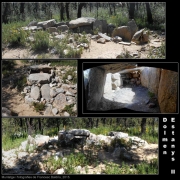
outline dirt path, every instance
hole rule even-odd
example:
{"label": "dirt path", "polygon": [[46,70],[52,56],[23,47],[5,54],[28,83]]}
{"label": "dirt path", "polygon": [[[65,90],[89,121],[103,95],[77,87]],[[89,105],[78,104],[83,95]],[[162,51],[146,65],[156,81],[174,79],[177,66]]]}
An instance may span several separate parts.
{"label": "dirt path", "polygon": [[[82,53],[81,58],[105,58],[114,59],[123,52],[123,47],[129,51],[133,53],[134,52],[140,51],[140,50],[142,47],[143,46],[131,44],[130,46],[120,44],[112,42],[107,42],[104,44],[97,43],[96,41],[92,40],[91,39],[90,51],[88,50],[83,51],[83,55]],[[144,53],[141,58],[146,57],[146,53]]]}
{"label": "dirt path", "polygon": [[[11,89],[10,86],[9,81],[8,79],[3,79],[2,86],[2,107],[5,107],[12,111],[13,115],[18,116],[38,116],[42,115],[40,113],[35,111],[34,109],[24,102],[24,97],[22,96],[21,95],[16,88]],[[19,71],[24,67],[24,62],[23,64],[22,60],[15,60],[15,64],[14,70],[18,72],[19,76],[20,75]]]}
{"label": "dirt path", "polygon": [[[137,53],[140,59],[146,58],[149,53],[149,48],[150,46],[155,47],[160,47],[162,42],[165,41],[165,36],[160,36],[154,37],[154,35],[150,35],[149,40],[151,41],[147,44],[143,45],[137,45],[133,44],[129,45],[123,45],[118,43],[112,42],[107,42],[104,44],[98,43],[94,40],[91,40],[90,47],[89,49],[83,51],[82,55],[81,53],[81,58],[84,59],[89,58],[87,59],[95,58],[99,58],[114,59],[123,52],[124,52],[124,49],[129,51],[130,54]],[[9,59],[7,58],[14,59],[36,59],[41,56],[45,58],[44,59],[50,58],[55,59],[59,59],[58,55],[52,54],[48,52],[43,51],[41,52],[33,52],[28,48],[24,48],[18,47],[20,48],[4,48],[2,52],[2,58],[5,59]]]}

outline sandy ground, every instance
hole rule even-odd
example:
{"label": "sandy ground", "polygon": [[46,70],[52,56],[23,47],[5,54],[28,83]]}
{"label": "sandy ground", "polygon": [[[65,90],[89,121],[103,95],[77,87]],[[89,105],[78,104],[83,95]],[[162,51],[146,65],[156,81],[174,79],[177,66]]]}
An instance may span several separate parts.
{"label": "sandy ground", "polygon": [[[106,42],[105,44],[97,43],[95,40],[91,40],[90,47],[89,49],[83,51],[81,58],[84,59],[89,58],[87,59],[95,58],[99,58],[114,59],[119,55],[126,50],[128,50],[132,55],[134,52],[138,53],[140,59],[146,58],[149,53],[149,47],[151,46],[156,47],[160,47],[162,41],[165,41],[164,36],[160,36],[156,38],[152,36],[149,37],[150,41],[148,44],[140,45],[136,45],[131,43],[131,45],[123,45],[118,43],[112,42]],[[46,53],[46,58],[59,59],[58,55],[51,54],[44,51],[40,52],[33,52],[29,49],[28,48],[24,48],[18,47],[20,48],[4,48],[2,52],[2,58],[5,59],[37,59],[38,55],[42,55],[43,57]]]}

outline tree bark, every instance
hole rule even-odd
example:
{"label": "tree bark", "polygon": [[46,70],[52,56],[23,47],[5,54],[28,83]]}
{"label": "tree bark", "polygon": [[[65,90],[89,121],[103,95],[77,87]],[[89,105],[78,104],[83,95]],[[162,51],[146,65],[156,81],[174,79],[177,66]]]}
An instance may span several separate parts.
{"label": "tree bark", "polygon": [[83,5],[84,7],[86,3],[79,3],[78,8],[77,18],[80,18],[81,16]]}
{"label": "tree bark", "polygon": [[2,16],[2,22],[6,24],[9,22],[8,17],[9,13],[10,3],[3,3],[4,9]]}
{"label": "tree bark", "polygon": [[69,3],[65,3],[66,14],[68,21],[70,19],[69,14]]}
{"label": "tree bark", "polygon": [[150,4],[148,3],[144,3],[146,4],[147,16],[147,20],[149,24],[153,24],[153,20],[151,10],[150,8]]}
{"label": "tree bark", "polygon": [[129,3],[129,17],[130,21],[132,19],[134,19],[134,15],[135,7],[135,3]]}
{"label": "tree bark", "polygon": [[64,21],[64,15],[63,17],[64,13],[64,4],[62,3],[60,3],[60,13],[61,21]]}
{"label": "tree bark", "polygon": [[142,118],[141,125],[141,135],[146,133],[146,118]]}

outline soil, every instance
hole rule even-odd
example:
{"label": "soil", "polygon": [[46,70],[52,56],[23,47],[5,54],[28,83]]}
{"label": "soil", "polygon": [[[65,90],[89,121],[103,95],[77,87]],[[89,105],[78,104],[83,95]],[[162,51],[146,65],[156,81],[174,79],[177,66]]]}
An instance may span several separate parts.
{"label": "soil", "polygon": [[[91,41],[89,49],[83,51],[81,58],[83,59],[90,58],[88,59],[95,58],[100,58],[114,59],[123,52],[124,52],[124,49],[128,50],[130,54],[134,53],[134,52],[138,53],[139,57],[138,58],[142,59],[147,58],[148,53],[149,55],[149,50],[151,46],[154,47],[160,47],[162,42],[165,41],[165,35],[159,35],[155,32],[152,33],[149,38],[150,42],[148,44],[140,45],[131,44],[130,46],[128,45],[123,45],[118,43],[112,42],[107,42],[104,44],[97,43],[96,41],[92,40]],[[4,47],[2,53],[2,58],[5,59],[24,59],[22,58],[29,59],[36,59],[38,55],[47,55],[48,58],[57,59],[59,58],[58,55],[48,53],[48,52],[41,51],[43,52],[34,52],[28,48],[21,47],[17,48]]]}
{"label": "soil", "polygon": [[[9,81],[9,77],[8,79],[4,78],[2,82],[2,107],[5,107],[12,111],[13,115],[18,116],[39,116],[40,114],[40,113],[35,111],[34,109],[24,102],[24,98],[16,88],[11,89],[10,86]],[[14,69],[18,71],[19,70],[24,66],[23,62],[20,60],[14,60],[16,61],[16,65],[15,65]],[[19,76],[21,75],[19,72]]]}

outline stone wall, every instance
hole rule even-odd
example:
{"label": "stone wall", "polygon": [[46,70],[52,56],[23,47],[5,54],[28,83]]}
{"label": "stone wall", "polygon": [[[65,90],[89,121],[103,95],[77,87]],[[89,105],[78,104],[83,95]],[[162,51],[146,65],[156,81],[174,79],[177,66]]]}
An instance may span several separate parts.
{"label": "stone wall", "polygon": [[162,71],[161,69],[161,75],[158,92],[158,100],[160,107],[161,113],[172,113],[176,112],[178,101],[178,92],[177,88],[178,82],[178,73],[173,71],[163,69]]}
{"label": "stone wall", "polygon": [[146,87],[150,90],[149,91],[153,93],[158,97],[158,101],[160,108],[161,113],[172,113],[176,112],[177,100],[178,96],[177,98],[178,73],[173,71],[150,67],[145,67],[141,72],[141,82],[142,86]]}
{"label": "stone wall", "polygon": [[88,89],[89,87],[88,91],[90,99],[88,100],[87,107],[88,110],[96,110],[99,103],[103,94],[105,82],[106,77],[105,74],[105,70],[98,67],[94,67],[96,68],[92,68],[89,74],[89,84]]}
{"label": "stone wall", "polygon": [[141,82],[142,86],[146,87],[148,88],[150,92],[154,93],[156,96],[158,93],[159,84],[161,71],[159,68],[149,67],[144,67],[144,68],[141,72]]}

